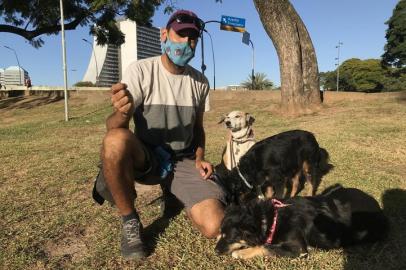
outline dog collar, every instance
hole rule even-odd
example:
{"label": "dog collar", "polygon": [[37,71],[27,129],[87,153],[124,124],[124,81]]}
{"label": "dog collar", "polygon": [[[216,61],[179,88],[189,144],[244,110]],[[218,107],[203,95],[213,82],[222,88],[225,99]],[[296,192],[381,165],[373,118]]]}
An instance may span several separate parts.
{"label": "dog collar", "polygon": [[[239,169],[238,165],[235,166],[240,177],[243,181],[244,183],[249,189],[253,189],[253,186],[250,184],[248,182],[245,177],[244,177]],[[265,196],[262,192],[260,188],[261,187],[257,187],[257,194],[259,199],[264,199],[265,197]]]}
{"label": "dog collar", "polygon": [[276,230],[277,219],[278,215],[278,208],[289,206],[291,204],[285,204],[280,201],[276,199],[273,199],[271,200],[274,208],[274,216],[272,225],[270,229],[270,231],[265,243],[267,244],[271,244]]}
{"label": "dog collar", "polygon": [[247,127],[245,133],[237,137],[236,137],[232,135],[232,141],[239,142],[244,142],[249,140],[253,140],[254,135],[253,133],[253,129],[251,127]]}
{"label": "dog collar", "polygon": [[249,138],[237,139],[232,138],[234,139],[231,140],[237,144],[237,145],[251,141],[254,141],[255,143],[255,139],[252,137]]}
{"label": "dog collar", "polygon": [[253,187],[251,184],[250,185],[244,176],[243,176],[239,169],[238,165],[237,164],[236,168],[239,175],[245,184],[249,189],[252,189]]}

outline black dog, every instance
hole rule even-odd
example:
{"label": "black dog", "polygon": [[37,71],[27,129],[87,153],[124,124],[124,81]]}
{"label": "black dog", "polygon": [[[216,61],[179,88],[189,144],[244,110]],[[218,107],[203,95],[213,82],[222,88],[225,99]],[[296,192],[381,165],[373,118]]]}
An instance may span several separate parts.
{"label": "black dog", "polygon": [[327,151],[320,147],[314,136],[311,132],[300,130],[292,130],[275,135],[258,142],[248,150],[248,151],[240,160],[238,165],[230,171],[224,170],[219,170],[219,166],[216,167],[218,176],[216,180],[225,190],[229,195],[229,201],[234,202],[246,200],[259,195],[263,195],[267,198],[275,197],[279,198],[296,196],[304,187],[304,182],[308,183],[309,190],[306,195],[315,195],[322,178],[333,166],[328,163],[329,156]]}
{"label": "black dog", "polygon": [[313,197],[296,197],[280,201],[275,199],[261,200],[255,199],[244,205],[232,205],[227,208],[221,228],[221,234],[216,246],[216,251],[220,254],[231,254],[236,258],[248,259],[257,256],[284,256],[295,257],[307,255],[307,245],[324,249],[330,249],[377,241],[385,237],[388,229],[388,224],[387,220],[375,199],[360,190],[352,188],[344,188],[340,185],[336,185],[329,188],[320,195]]}

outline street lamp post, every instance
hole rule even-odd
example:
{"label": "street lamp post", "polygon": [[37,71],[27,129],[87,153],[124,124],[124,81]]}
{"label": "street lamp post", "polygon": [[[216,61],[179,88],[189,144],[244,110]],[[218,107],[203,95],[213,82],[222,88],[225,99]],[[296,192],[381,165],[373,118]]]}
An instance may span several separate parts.
{"label": "street lamp post", "polygon": [[250,33],[246,31],[244,31],[242,37],[242,43],[243,43],[249,46],[251,43],[252,49],[252,65],[251,82],[251,89],[254,90],[255,80],[255,74],[254,70],[255,62],[255,54],[254,45],[251,39],[250,38]]}
{"label": "street lamp post", "polygon": [[336,67],[337,65],[337,74],[336,89],[337,93],[339,90],[339,75],[340,59],[340,48],[343,44],[343,43],[339,41],[337,46],[336,47],[338,51],[337,58],[334,59],[337,60]]}
{"label": "street lamp post", "polygon": [[17,54],[15,50],[14,49],[7,46],[3,46],[6,48],[14,52],[18,65],[19,69],[19,81],[20,85],[22,83],[21,80],[22,82],[21,73],[21,68]]}
{"label": "street lamp post", "polygon": [[[215,89],[215,69],[214,52],[212,38],[210,34],[209,34],[207,30],[205,30],[205,25],[209,23],[216,23],[221,24],[221,21],[213,20],[208,20],[210,21],[202,22],[203,26],[201,34],[201,43],[202,59],[202,63],[201,67],[203,75],[206,69],[206,65],[204,63],[204,47],[203,36],[203,32],[206,32],[209,36],[211,40],[212,53],[213,57],[214,73],[214,91]],[[251,76],[252,80],[252,88],[254,88],[254,81],[255,77],[254,68],[255,63],[254,52],[254,45],[252,41],[250,39],[249,42],[251,44],[252,48],[252,72]],[[247,40],[246,44],[249,45]],[[249,35],[248,38],[249,40]]]}
{"label": "street lamp post", "polygon": [[[206,24],[211,23],[217,23],[221,24],[221,22],[219,21],[213,20],[209,20],[211,21],[202,22],[203,25],[201,35],[200,34],[201,42],[201,54],[202,62],[201,66],[203,76],[206,69],[206,65],[204,63],[204,40],[203,31],[209,34],[210,35],[206,29],[205,28]],[[213,45],[212,43],[212,48],[213,58],[214,60],[214,54]],[[212,40],[211,36],[209,36],[211,40],[212,42]]]}
{"label": "street lamp post", "polygon": [[65,115],[65,121],[69,121],[68,110],[68,101],[67,82],[67,70],[66,57],[65,38],[64,19],[63,5],[63,1],[61,0],[60,1],[60,7],[61,21],[60,19],[62,38],[62,45],[63,63],[64,83],[64,95]]}
{"label": "street lamp post", "polygon": [[[211,35],[207,30],[204,30],[205,33],[210,37],[211,45],[212,54],[213,62],[213,82],[214,86],[213,90],[216,90],[216,76],[215,59],[214,51],[213,42]],[[203,36],[203,33],[202,34]]]}
{"label": "street lamp post", "polygon": [[252,90],[254,90],[254,83],[255,77],[254,68],[255,64],[254,51],[254,45],[252,41],[251,42],[251,38],[249,41],[252,47]]}
{"label": "street lamp post", "polygon": [[99,77],[98,68],[97,61],[94,48],[93,47],[92,43],[87,40],[88,39],[82,38],[83,41],[87,43],[91,46],[93,52],[93,56],[95,61],[96,73],[96,86],[98,86],[98,75]]}

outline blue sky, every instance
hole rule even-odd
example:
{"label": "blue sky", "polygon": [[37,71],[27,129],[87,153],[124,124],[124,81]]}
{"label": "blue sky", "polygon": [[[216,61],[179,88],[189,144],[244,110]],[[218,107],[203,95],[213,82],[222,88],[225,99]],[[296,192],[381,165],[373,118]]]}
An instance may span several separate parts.
{"label": "blue sky", "polygon": [[[315,47],[320,71],[327,71],[335,69],[337,51],[335,47],[339,41],[343,42],[340,54],[340,61],[355,57],[361,59],[380,58],[386,41],[385,34],[387,27],[384,23],[389,19],[398,0],[290,0],[303,20],[309,32]],[[265,73],[270,80],[279,86],[280,82],[279,64],[275,49],[264,29],[252,1],[230,0],[224,0],[221,4],[211,0],[202,1],[184,0],[176,0],[178,7],[195,11],[204,20],[220,20],[222,14],[246,19],[246,30],[250,33],[255,49],[255,71]],[[63,85],[63,79],[61,45],[61,36],[43,36],[45,43],[40,49],[36,49],[29,45],[23,38],[16,35],[5,33],[0,33],[0,69],[17,64],[14,53],[3,47],[4,45],[14,48],[17,53],[21,66],[29,72],[34,85]],[[248,77],[252,68],[252,48],[241,42],[242,34],[236,32],[222,31],[216,22],[205,26],[212,36],[215,56],[216,76],[216,87],[240,83]],[[81,80],[89,63],[91,52],[91,46],[83,42],[82,38],[93,39],[88,35],[89,29],[87,27],[65,32],[66,39],[68,74],[69,85]],[[205,39],[205,62],[207,67],[206,74],[213,88],[213,64],[210,40],[206,34]],[[153,18],[153,26],[160,27],[165,25],[168,17],[160,8]],[[190,64],[200,70],[201,62],[201,52],[199,43],[195,58]]]}

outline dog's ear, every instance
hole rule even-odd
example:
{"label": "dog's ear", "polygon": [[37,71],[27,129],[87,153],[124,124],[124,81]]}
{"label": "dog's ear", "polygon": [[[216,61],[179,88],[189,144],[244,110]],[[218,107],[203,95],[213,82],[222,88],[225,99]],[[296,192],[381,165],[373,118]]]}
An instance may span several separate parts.
{"label": "dog's ear", "polygon": [[252,126],[255,121],[255,118],[251,115],[248,113],[246,113],[246,124],[247,122],[248,126]]}
{"label": "dog's ear", "polygon": [[219,122],[217,123],[219,124],[223,123],[226,117],[224,116],[225,115],[221,116],[221,118]]}

